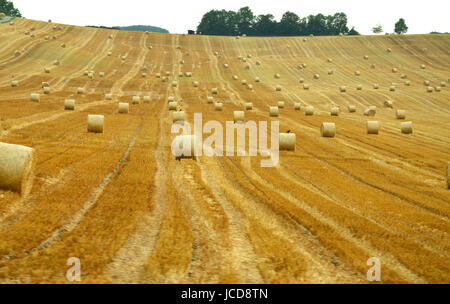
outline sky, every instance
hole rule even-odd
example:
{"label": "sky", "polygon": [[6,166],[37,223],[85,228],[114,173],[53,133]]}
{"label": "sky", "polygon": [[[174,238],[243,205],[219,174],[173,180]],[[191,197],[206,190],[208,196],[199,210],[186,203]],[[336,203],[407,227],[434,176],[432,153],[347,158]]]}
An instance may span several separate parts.
{"label": "sky", "polygon": [[54,22],[80,26],[91,25],[117,26],[138,25],[150,25],[165,28],[171,33],[186,33],[190,29],[195,30],[203,15],[209,10],[216,9],[237,10],[242,7],[249,6],[255,15],[271,13],[279,21],[284,12],[291,11],[302,17],[312,14],[322,13],[326,15],[338,12],[343,12],[347,14],[349,28],[353,27],[362,34],[372,34],[371,29],[377,24],[381,24],[385,32],[393,33],[395,22],[400,18],[404,18],[409,29],[407,34],[415,34],[428,33],[432,31],[445,32],[450,32],[450,0],[375,0],[371,1],[363,0],[315,0],[311,1],[299,0],[278,0],[274,1],[260,0],[160,0],[155,1],[149,0],[38,0],[11,0],[25,18],[46,21],[50,19]]}

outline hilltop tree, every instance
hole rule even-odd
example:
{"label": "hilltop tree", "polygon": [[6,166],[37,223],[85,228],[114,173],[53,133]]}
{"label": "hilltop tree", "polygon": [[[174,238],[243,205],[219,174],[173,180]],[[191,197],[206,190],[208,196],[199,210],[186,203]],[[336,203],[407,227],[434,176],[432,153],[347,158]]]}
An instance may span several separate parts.
{"label": "hilltop tree", "polygon": [[347,26],[347,18],[346,14],[341,12],[342,13],[336,13],[335,15],[331,16],[327,16],[327,27],[328,31],[327,34],[330,35],[339,35],[340,33],[344,34],[348,34],[349,30]]}
{"label": "hilltop tree", "polygon": [[197,32],[206,35],[237,35],[236,13],[232,11],[220,10],[211,10],[204,15],[201,22],[197,28]]}
{"label": "hilltop tree", "polygon": [[9,16],[16,17],[22,17],[21,13],[20,12],[17,8],[15,8],[12,2],[5,0],[0,0],[0,12],[4,13]]}
{"label": "hilltop tree", "polygon": [[406,24],[404,19],[402,18],[400,18],[397,22],[396,24],[395,22],[394,32],[398,34],[403,34],[407,32],[408,28]]}
{"label": "hilltop tree", "polygon": [[259,15],[256,19],[256,21],[254,25],[254,33],[259,36],[272,36],[276,34],[277,30],[277,23],[272,14],[268,14],[264,15]]}
{"label": "hilltop tree", "polygon": [[355,31],[357,30],[353,27],[349,30],[348,35],[359,35],[361,34],[357,31]]}
{"label": "hilltop tree", "polygon": [[278,28],[279,29],[279,33],[277,34],[289,36],[299,35],[301,31],[300,26],[300,17],[294,13],[289,11],[286,11],[288,12],[284,13],[280,21]]}
{"label": "hilltop tree", "polygon": [[255,17],[253,13],[249,7],[248,6],[246,7],[240,8],[236,15],[237,26],[237,30],[239,35],[246,34],[251,34],[253,25],[255,20]]}
{"label": "hilltop tree", "polygon": [[383,26],[382,28],[381,24],[377,24],[376,26],[372,28],[372,31],[374,34],[378,34],[383,32]]}

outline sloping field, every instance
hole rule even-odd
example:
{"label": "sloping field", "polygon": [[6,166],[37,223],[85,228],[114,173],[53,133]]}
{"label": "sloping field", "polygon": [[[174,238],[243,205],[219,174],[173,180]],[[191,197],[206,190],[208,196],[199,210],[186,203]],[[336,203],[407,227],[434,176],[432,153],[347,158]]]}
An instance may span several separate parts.
{"label": "sloping field", "polygon": [[[192,36],[112,31],[55,24],[16,19],[13,24],[0,24],[0,141],[35,148],[35,164],[32,190],[26,195],[0,189],[0,283],[66,283],[67,258],[80,258],[82,283],[366,283],[367,261],[372,256],[381,261],[381,280],[385,283],[450,283],[450,192],[446,187],[445,172],[450,155],[450,35],[331,37],[251,38]],[[173,96],[185,113],[187,122],[193,123],[194,113],[203,113],[203,120],[233,121],[233,111],[244,110],[244,102],[253,102],[253,109],[245,112],[245,120],[262,121],[280,120],[280,131],[296,133],[296,151],[280,151],[280,163],[272,168],[261,168],[261,157],[226,156],[176,160],[171,151],[172,112],[168,109],[168,96]],[[87,114],[105,115],[104,133],[87,133]],[[333,138],[320,137],[321,122],[335,122],[337,135]],[[366,120],[380,121],[379,135],[366,135]],[[223,111],[214,111],[214,104],[206,103],[213,87],[219,89],[214,101],[223,103]],[[278,101],[286,102],[278,118],[269,116],[269,106],[276,106]],[[413,121],[413,134],[400,133],[401,121]],[[117,102],[130,102],[130,114],[117,114]],[[151,96],[151,103],[131,104],[134,95]],[[64,111],[64,99],[76,99],[75,111]],[[370,106],[377,106],[375,117],[364,116],[363,111]],[[398,120],[394,114],[397,109],[406,109],[406,120]],[[304,116],[305,105],[315,106],[314,116]],[[330,116],[331,106],[340,106],[340,116]],[[42,82],[48,82],[52,92],[43,95]],[[30,101],[30,93],[41,93],[40,102]],[[393,108],[383,107],[385,99],[393,100]],[[167,83],[155,76],[170,73]],[[347,105],[356,105],[356,113],[348,113]],[[250,90],[240,82],[244,79],[254,87]],[[428,92],[424,80],[429,80],[433,92]],[[301,103],[301,111],[294,111],[294,102]],[[92,80],[83,71],[96,71]],[[79,87],[85,88],[85,94],[76,94]],[[18,80],[18,87],[11,87],[11,80]],[[113,94],[112,100],[105,100],[105,93]],[[388,90],[392,83],[396,83],[395,91]],[[346,92],[339,92],[339,86],[346,86]],[[310,89],[304,90],[301,77]],[[237,56],[247,57],[244,63]]]}

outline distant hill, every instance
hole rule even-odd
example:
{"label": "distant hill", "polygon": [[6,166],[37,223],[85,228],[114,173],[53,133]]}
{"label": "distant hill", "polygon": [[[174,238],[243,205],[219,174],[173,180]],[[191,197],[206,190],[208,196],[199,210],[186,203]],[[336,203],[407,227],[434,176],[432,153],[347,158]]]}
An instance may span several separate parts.
{"label": "distant hill", "polygon": [[146,32],[146,31],[150,32],[165,33],[169,33],[169,31],[165,29],[159,27],[143,25],[133,25],[131,26],[119,26],[117,27],[121,29],[119,30],[133,31]]}

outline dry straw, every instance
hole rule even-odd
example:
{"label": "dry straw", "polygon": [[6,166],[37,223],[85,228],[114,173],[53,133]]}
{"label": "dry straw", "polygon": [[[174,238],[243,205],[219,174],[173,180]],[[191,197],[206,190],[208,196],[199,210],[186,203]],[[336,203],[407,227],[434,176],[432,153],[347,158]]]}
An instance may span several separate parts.
{"label": "dry straw", "polygon": [[198,87],[199,86],[199,82],[198,81],[194,81],[193,84],[194,87]]}
{"label": "dry straw", "polygon": [[33,177],[32,178],[34,163],[34,151],[32,148],[24,146],[4,143],[0,142],[0,189],[11,190],[26,196],[30,189],[31,189]]}
{"label": "dry straw", "polygon": [[297,102],[295,102],[294,105],[294,110],[298,111],[301,110],[301,104]]}
{"label": "dry straw", "polygon": [[173,101],[171,103],[170,101],[168,105],[169,107],[169,111],[176,111],[177,109],[177,107],[178,103]]}
{"label": "dry straw", "polygon": [[433,87],[429,86],[427,88],[427,92],[429,93],[433,92]]}
{"label": "dry straw", "polygon": [[211,96],[207,96],[207,102],[208,104],[212,104],[214,100],[215,99]]}
{"label": "dry straw", "polygon": [[330,112],[331,116],[338,116],[339,114],[339,108],[337,107],[332,107]]}
{"label": "dry straw", "polygon": [[247,83],[247,79],[246,81],[245,79],[241,81],[242,86],[243,85],[246,85]]}
{"label": "dry straw", "polygon": [[88,123],[87,130],[88,132],[99,133],[103,133],[104,123],[104,116],[102,115],[94,115],[90,114],[89,116],[88,114]]}
{"label": "dry straw", "polygon": [[66,99],[64,102],[64,109],[67,110],[74,110],[75,108],[75,100],[73,99]]}
{"label": "dry straw", "polygon": [[282,90],[282,86],[281,85],[277,85],[276,87],[276,91],[281,91]]}
{"label": "dry straw", "polygon": [[348,111],[349,113],[353,113],[356,112],[356,106],[354,105],[349,105],[348,107]]}
{"label": "dry straw", "polygon": [[276,73],[275,75],[274,73],[274,77],[278,79],[281,77],[280,74]]}
{"label": "dry straw", "polygon": [[356,71],[354,72],[355,76],[360,76],[360,71]]}
{"label": "dry straw", "polygon": [[215,111],[222,111],[223,105],[222,103],[215,103],[214,106]]}
{"label": "dry straw", "polygon": [[280,133],[279,136],[279,148],[280,150],[293,151],[295,150],[296,138],[296,134],[294,133]]}
{"label": "dry straw", "polygon": [[18,87],[19,83],[17,80],[13,80],[12,82],[11,80],[11,87]]}
{"label": "dry straw", "polygon": [[379,122],[377,121],[367,121],[366,128],[367,130],[367,134],[378,134],[379,132]]}
{"label": "dry straw", "polygon": [[168,102],[173,102],[175,100],[174,96],[169,96],[168,98]]}
{"label": "dry straw", "polygon": [[77,89],[77,94],[84,94],[85,93],[85,89],[81,87],[80,87],[78,88]]}
{"label": "dry straw", "polygon": [[405,119],[406,115],[406,110],[401,109],[397,109],[399,110],[396,110],[396,118],[399,119]]}
{"label": "dry straw", "polygon": [[335,137],[336,130],[335,123],[329,122],[323,122],[321,126],[321,136],[324,137]]}
{"label": "dry straw", "polygon": [[397,68],[392,68],[392,72],[395,73],[398,71]]}
{"label": "dry straw", "polygon": [[395,91],[396,89],[395,85],[391,85],[389,88],[390,91]]}
{"label": "dry straw", "polygon": [[260,78],[258,77],[256,77],[255,80],[255,82],[260,82]]}
{"label": "dry straw", "polygon": [[373,88],[375,89],[379,89],[379,84],[375,84],[377,83],[373,84]]}
{"label": "dry straw", "polygon": [[346,86],[340,86],[339,88],[340,92],[346,92]]}
{"label": "dry straw", "polygon": [[401,132],[404,134],[411,134],[413,132],[412,129],[412,122],[410,121],[406,122],[401,122]]}
{"label": "dry straw", "polygon": [[50,73],[50,69],[48,68],[44,68],[44,72],[46,73]]}
{"label": "dry straw", "polygon": [[32,93],[31,95],[30,93],[30,100],[35,102],[39,102],[40,100],[40,94],[36,93]]}
{"label": "dry straw", "polygon": [[447,189],[450,189],[450,162],[448,162],[447,165],[447,178],[446,176],[447,182]]}
{"label": "dry straw", "polygon": [[252,110],[253,108],[253,103],[252,102],[248,102],[246,103],[245,104],[245,110]]}
{"label": "dry straw", "polygon": [[183,111],[179,111],[177,112],[173,112],[172,114],[174,124],[176,122],[184,122],[185,118],[185,112]]}
{"label": "dry straw", "polygon": [[284,108],[285,102],[283,101],[278,101],[277,106],[278,104],[278,108]]}
{"label": "dry straw", "polygon": [[393,108],[393,102],[390,100],[385,100],[384,103],[384,107]]}
{"label": "dry straw", "polygon": [[132,104],[140,104],[140,96],[133,96],[132,99]]}
{"label": "dry straw", "polygon": [[238,122],[243,122],[244,120],[245,115],[244,111],[234,111],[233,114],[233,119],[235,123]]}
{"label": "dry straw", "polygon": [[129,112],[129,103],[119,102],[118,107],[118,113],[123,114],[128,114]]}
{"label": "dry straw", "polygon": [[216,88],[212,88],[211,93],[215,95],[219,94],[218,93],[218,89]]}
{"label": "dry straw", "polygon": [[44,87],[43,90],[44,94],[50,94],[50,87]]}
{"label": "dry straw", "polygon": [[269,109],[269,116],[272,117],[278,117],[279,113],[279,108],[276,106],[270,106]]}
{"label": "dry straw", "polygon": [[319,79],[320,77],[320,75],[318,74],[314,74],[314,79]]}
{"label": "dry straw", "polygon": [[424,83],[425,86],[429,86],[430,85],[430,81],[429,80],[425,80]]}
{"label": "dry straw", "polygon": [[358,90],[362,90],[362,85],[360,84],[358,85],[357,85],[356,89]]}
{"label": "dry straw", "polygon": [[314,107],[310,105],[309,105],[305,107],[305,115],[310,116],[312,116],[314,113]]}
{"label": "dry straw", "polygon": [[147,95],[148,96],[143,96],[143,103],[150,103],[151,99],[151,97]]}
{"label": "dry straw", "polygon": [[233,77],[233,80],[238,80],[238,76],[237,75],[233,75],[232,79]]}
{"label": "dry straw", "polygon": [[304,83],[305,79],[304,81],[304,78],[300,78],[299,81],[299,83]]}

